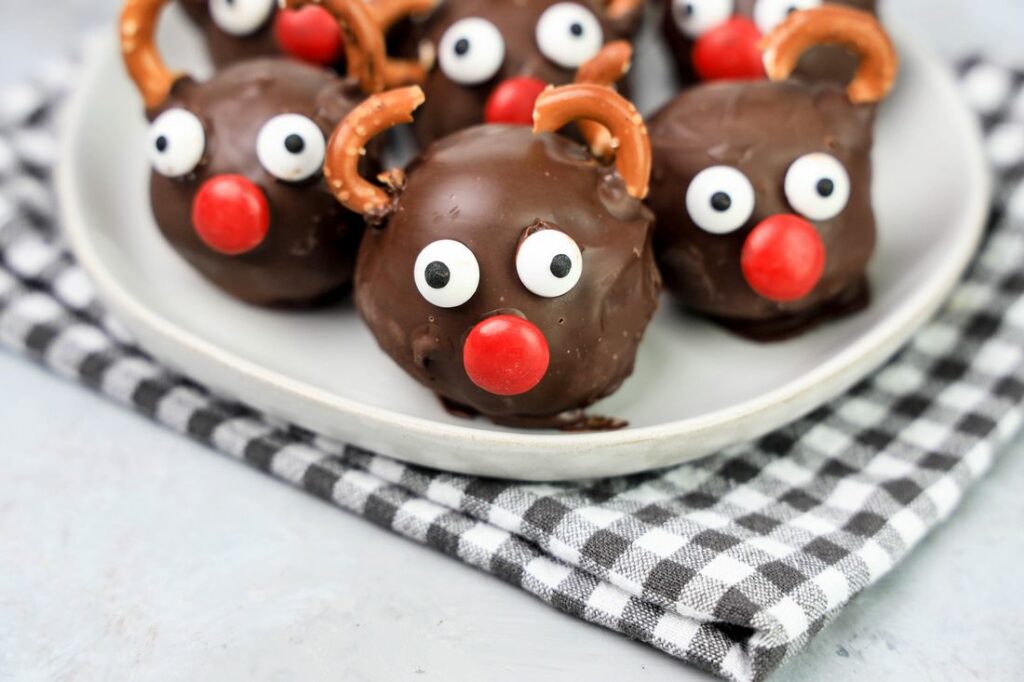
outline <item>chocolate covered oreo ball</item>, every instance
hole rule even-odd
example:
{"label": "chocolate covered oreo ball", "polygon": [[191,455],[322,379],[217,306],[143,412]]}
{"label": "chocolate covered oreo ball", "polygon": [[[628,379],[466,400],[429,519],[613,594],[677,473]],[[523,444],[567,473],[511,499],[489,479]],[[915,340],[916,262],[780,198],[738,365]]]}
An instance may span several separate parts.
{"label": "chocolate covered oreo ball", "polygon": [[[871,152],[875,103],[886,96],[893,84],[898,63],[890,41],[873,17],[853,10],[833,7],[796,13],[767,38],[766,64],[773,82],[727,83],[698,86],[676,97],[649,121],[655,164],[649,203],[657,216],[656,251],[668,289],[691,309],[714,318],[744,334],[761,340],[795,335],[822,320],[862,308],[869,301],[865,270],[875,246],[875,223],[871,202]],[[839,40],[861,54],[860,70],[848,88],[786,80],[806,46]]]}
{"label": "chocolate covered oreo ball", "polygon": [[[203,33],[213,62],[219,69],[239,61],[262,57],[288,56],[315,65],[334,67],[344,72],[344,36],[332,12],[318,4],[309,4],[297,9],[280,9],[278,0],[177,0]],[[402,54],[413,52],[415,43],[410,23],[404,19],[411,13],[423,13],[432,9],[435,0],[364,0],[384,32],[396,27],[389,43],[392,50],[400,50]]]}
{"label": "chocolate covered oreo ball", "polygon": [[[356,300],[359,311],[384,351],[412,377],[439,395],[451,410],[464,414],[483,414],[499,424],[536,428],[603,429],[622,426],[619,420],[584,415],[583,409],[616,390],[632,372],[637,347],[656,307],[660,283],[651,248],[652,216],[639,199],[646,193],[650,164],[646,132],[634,108],[610,89],[593,85],[571,85],[545,92],[537,102],[537,128],[501,125],[477,126],[449,136],[431,146],[402,173],[391,173],[388,192],[359,178],[353,160],[367,140],[398,122],[407,122],[424,97],[417,87],[377,95],[350,114],[331,140],[327,173],[339,199],[350,209],[367,215],[371,225],[360,251],[356,280]],[[553,132],[575,119],[595,119],[619,141],[615,168],[598,161],[582,145]]]}
{"label": "chocolate covered oreo ball", "polygon": [[[765,77],[758,42],[779,25],[793,12],[827,5],[844,6],[872,13],[876,10],[876,0],[740,0],[660,0],[663,5],[663,31],[684,84],[721,80],[759,80]],[[802,59],[794,75],[812,82],[824,81],[847,84],[857,67],[857,57],[842,46],[824,45],[808,51]]]}
{"label": "chocolate covered oreo ball", "polygon": [[212,60],[219,69],[237,62],[262,57],[290,56],[309,63],[324,66],[332,66],[344,62],[344,41],[337,22],[323,7],[310,5],[298,10],[280,10],[277,0],[178,0],[190,17],[203,33]]}
{"label": "chocolate covered oreo ball", "polygon": [[280,306],[309,305],[328,299],[350,287],[363,220],[335,203],[321,173],[328,134],[368,93],[387,87],[386,72],[415,78],[416,68],[386,62],[382,36],[360,0],[334,0],[330,6],[338,12],[351,39],[346,42],[350,66],[357,70],[351,78],[341,78],[329,71],[284,58],[264,58],[235,63],[205,83],[174,75],[164,65],[152,39],[163,0],[127,0],[121,22],[122,45],[127,68],[144,98],[151,123],[147,144],[152,167],[151,202],[158,227],[171,246],[203,276],[230,295],[257,305]]}
{"label": "chocolate covered oreo ball", "polygon": [[459,130],[485,122],[530,125],[534,101],[547,85],[571,83],[578,68],[597,54],[606,42],[631,38],[644,8],[642,0],[576,0],[445,0],[425,24],[420,52],[435,64],[424,87],[428,99],[415,121],[416,138],[424,145]]}

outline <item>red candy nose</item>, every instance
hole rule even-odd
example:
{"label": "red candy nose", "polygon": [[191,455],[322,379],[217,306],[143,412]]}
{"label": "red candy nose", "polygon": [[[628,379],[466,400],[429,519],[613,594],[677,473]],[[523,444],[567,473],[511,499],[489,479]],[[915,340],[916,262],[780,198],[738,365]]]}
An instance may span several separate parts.
{"label": "red candy nose", "polygon": [[825,267],[826,254],[824,245],[813,226],[805,220],[793,215],[775,215],[761,222],[747,237],[741,256],[742,271],[750,287],[762,297],[778,302],[790,302],[798,300],[809,294],[819,282]]}
{"label": "red candy nose", "polygon": [[538,97],[549,85],[543,81],[530,77],[515,77],[503,81],[494,88],[486,103],[484,117],[486,123],[495,124],[532,125],[534,106]]}
{"label": "red candy nose", "polygon": [[698,39],[693,50],[692,59],[695,70],[702,80],[708,81],[719,80],[757,80],[765,77],[762,53],[757,47],[762,35],[756,25],[749,19],[742,17],[736,17],[710,30]]}
{"label": "red candy nose", "polygon": [[548,370],[550,358],[549,346],[543,334],[536,326],[524,319],[509,315],[499,315],[486,319],[475,326],[468,335],[463,349],[464,365],[468,376],[478,387],[490,393],[501,396],[514,396],[528,392],[538,385]]}
{"label": "red candy nose", "polygon": [[261,243],[269,230],[270,212],[267,200],[263,192],[253,183],[240,175],[222,175],[214,177],[203,184],[194,199],[192,209],[193,226],[204,243],[214,250],[227,255],[238,255],[251,250]]}
{"label": "red candy nose", "polygon": [[308,5],[296,10],[280,10],[276,16],[274,29],[277,42],[285,53],[304,61],[325,66],[333,65],[339,61],[344,49],[344,42],[338,22],[324,7]]}

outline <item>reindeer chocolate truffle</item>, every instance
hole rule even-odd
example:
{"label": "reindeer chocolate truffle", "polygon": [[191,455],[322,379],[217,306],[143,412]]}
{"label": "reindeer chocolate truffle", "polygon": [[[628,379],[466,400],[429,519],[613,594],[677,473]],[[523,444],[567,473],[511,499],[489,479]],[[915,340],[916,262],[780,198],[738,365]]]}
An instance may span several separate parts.
{"label": "reindeer chocolate truffle", "polygon": [[[288,56],[315,65],[336,67],[344,71],[344,36],[331,12],[319,4],[308,4],[296,9],[283,9],[278,6],[281,0],[178,0],[186,12],[203,33],[213,62],[219,69],[239,61],[262,57]],[[404,18],[410,13],[426,13],[437,0],[425,3],[420,0],[365,0],[381,25],[389,30],[389,47],[404,54],[415,52],[412,23]]]}
{"label": "reindeer chocolate truffle", "polygon": [[363,226],[362,218],[339,207],[325,184],[322,173],[327,134],[370,92],[382,91],[388,84],[415,81],[424,74],[414,65],[387,62],[382,32],[360,0],[333,0],[330,5],[345,25],[348,62],[353,78],[342,79],[329,71],[284,58],[267,58],[238,62],[204,83],[170,73],[154,45],[154,31],[165,0],[127,0],[121,20],[122,45],[126,66],[143,96],[151,122],[147,149],[152,166],[151,201],[158,228],[174,249],[209,281],[239,299],[259,305],[308,305],[331,297],[351,286],[355,257]]}
{"label": "reindeer chocolate truffle", "polygon": [[[827,0],[661,0],[663,4],[663,30],[684,83],[691,84],[701,81],[730,80],[759,80],[765,77],[759,42],[795,11],[811,9],[825,5]],[[841,46],[828,45],[809,50],[802,59],[795,75],[811,81],[825,81],[846,84],[856,71],[857,57]],[[828,4],[875,12],[876,0],[828,0]]]}
{"label": "reindeer chocolate truffle", "polygon": [[[875,104],[887,95],[894,83],[898,60],[887,36],[873,16],[846,8],[826,7],[793,14],[766,39],[765,65],[771,82],[725,83],[698,86],[676,97],[650,120],[654,158],[654,170],[649,203],[657,216],[656,251],[668,288],[687,306],[755,338],[767,339],[794,335],[822,320],[856,310],[867,304],[869,294],[864,272],[875,246],[875,225],[870,196],[872,133]],[[788,79],[803,52],[817,44],[844,44],[862,57],[858,72],[848,88],[827,84],[810,85]]]}
{"label": "reindeer chocolate truffle", "polygon": [[204,34],[211,57],[217,67],[221,68],[238,61],[264,57],[289,55],[310,63],[331,66],[344,59],[344,47],[342,35],[337,22],[329,12],[320,6],[309,5],[297,10],[279,10],[277,0],[178,0],[184,9]]}
{"label": "reindeer chocolate truffle", "polygon": [[[486,125],[465,129],[432,145],[403,172],[387,175],[389,192],[358,177],[355,161],[366,141],[399,122],[407,122],[424,97],[419,88],[398,89],[371,98],[348,116],[330,141],[326,170],[338,198],[351,210],[365,214],[371,225],[361,247],[356,276],[356,305],[383,350],[412,377],[438,394],[451,410],[465,414],[482,414],[501,424],[539,428],[598,429],[622,426],[614,419],[586,416],[582,409],[616,390],[632,372],[637,347],[655,309],[660,285],[651,245],[652,216],[642,203],[650,172],[649,141],[642,121],[633,106],[606,87],[581,83],[547,91],[537,100],[534,131],[522,126]],[[552,131],[581,118],[608,128],[617,142],[615,168],[597,160],[583,146]]]}
{"label": "reindeer chocolate truffle", "polygon": [[595,56],[606,42],[631,37],[643,11],[643,0],[445,0],[426,23],[421,53],[433,58],[435,65],[424,88],[428,98],[414,125],[418,139],[425,145],[450,133],[485,122],[530,125],[534,100],[550,84],[559,85],[572,82],[577,68]]}

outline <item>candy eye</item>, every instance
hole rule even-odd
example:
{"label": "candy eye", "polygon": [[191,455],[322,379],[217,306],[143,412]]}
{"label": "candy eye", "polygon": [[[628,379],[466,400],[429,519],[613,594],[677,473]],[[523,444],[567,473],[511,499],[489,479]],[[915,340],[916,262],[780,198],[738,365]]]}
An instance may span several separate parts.
{"label": "candy eye", "polygon": [[159,115],[149,128],[148,141],[148,154],[150,162],[155,171],[167,177],[181,177],[193,172],[202,159],[205,148],[205,134],[202,123],[195,115],[184,109],[170,109]]}
{"label": "candy eye", "polygon": [[215,24],[222,30],[231,35],[239,37],[249,35],[257,31],[268,19],[275,6],[274,0],[210,0],[209,5],[210,14]]}
{"label": "candy eye", "polygon": [[477,85],[492,79],[500,69],[505,57],[505,42],[500,32],[494,24],[484,19],[473,17],[455,22],[443,35],[438,48],[438,62],[445,75],[452,80],[463,85]]}
{"label": "candy eye", "polygon": [[582,253],[575,241],[563,232],[552,229],[542,229],[527,237],[520,246],[516,258],[516,265],[518,276],[526,288],[536,295],[547,298],[553,298],[561,296],[572,290],[580,280],[583,270]]}
{"label": "candy eye", "polygon": [[754,20],[760,31],[764,34],[768,34],[788,17],[789,13],[819,7],[823,4],[823,0],[758,0],[754,9]]}
{"label": "candy eye", "polygon": [[805,217],[816,222],[832,219],[842,212],[848,203],[851,187],[849,175],[840,161],[830,155],[823,153],[812,153],[800,158],[790,166],[785,179],[785,192],[790,205]]}
{"label": "candy eye", "polygon": [[713,28],[728,21],[734,15],[734,0],[672,0],[671,9],[674,20],[681,31],[691,38],[697,38]]}
{"label": "candy eye", "polygon": [[566,69],[575,69],[596,55],[604,43],[603,31],[600,22],[593,13],[581,5],[571,2],[561,2],[551,6],[541,15],[536,28],[536,39],[541,52],[549,59]]}
{"label": "candy eye", "polygon": [[310,119],[298,114],[282,114],[271,119],[261,128],[257,140],[257,155],[260,162],[267,171],[278,179],[289,182],[298,182],[306,179],[319,172],[324,163],[326,144],[324,136],[319,127]]}
{"label": "candy eye", "polygon": [[452,240],[439,240],[430,244],[421,251],[415,263],[414,275],[416,286],[420,293],[429,303],[442,308],[452,308],[460,306],[470,300],[478,288],[480,277],[479,265],[472,251],[462,243]]}
{"label": "candy eye", "polygon": [[750,219],[755,207],[755,192],[750,180],[739,170],[726,166],[716,166],[701,171],[690,184],[686,196],[686,206],[691,219],[700,228],[712,234],[724,234],[732,232],[740,228]]}

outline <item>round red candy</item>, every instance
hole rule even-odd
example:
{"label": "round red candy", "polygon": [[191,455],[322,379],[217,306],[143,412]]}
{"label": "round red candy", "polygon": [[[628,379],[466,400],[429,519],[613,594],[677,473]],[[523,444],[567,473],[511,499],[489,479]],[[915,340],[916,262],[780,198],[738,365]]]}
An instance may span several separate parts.
{"label": "round red candy", "polygon": [[303,61],[324,66],[335,65],[340,59],[344,49],[344,42],[338,21],[322,6],[308,5],[296,10],[280,10],[276,16],[274,28],[276,39],[283,52]]}
{"label": "round red candy", "polygon": [[523,76],[508,79],[501,82],[493,90],[486,103],[484,117],[485,122],[491,124],[532,125],[535,102],[540,95],[549,85],[545,82],[535,78]]}
{"label": "round red candy", "polygon": [[692,60],[695,70],[700,78],[705,81],[724,80],[757,80],[765,77],[762,52],[758,47],[761,37],[760,31],[751,20],[743,17],[735,17],[712,29],[698,39],[693,49]]}
{"label": "round red candy", "polygon": [[238,255],[256,248],[266,237],[270,224],[270,211],[268,202],[262,190],[250,181],[239,175],[221,175],[210,179],[203,184],[193,200],[192,213],[193,225],[202,241],[215,251],[228,255]]}
{"label": "round red candy", "polygon": [[547,373],[550,360],[549,346],[543,334],[535,325],[524,319],[510,315],[497,315],[486,319],[475,326],[467,336],[463,350],[464,367],[470,379],[480,388],[490,393],[501,396],[513,396],[525,393],[536,387]]}
{"label": "round red candy", "polygon": [[743,274],[751,288],[762,297],[778,302],[794,302],[806,296],[817,286],[824,271],[826,259],[825,247],[817,232],[809,222],[794,215],[777,215],[764,220],[748,235],[742,251],[741,260]]}

